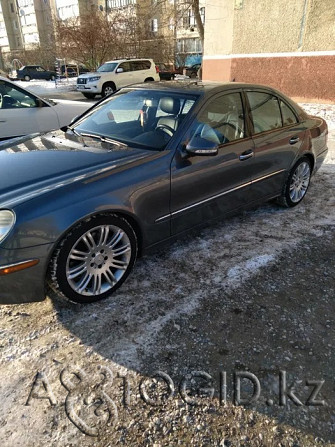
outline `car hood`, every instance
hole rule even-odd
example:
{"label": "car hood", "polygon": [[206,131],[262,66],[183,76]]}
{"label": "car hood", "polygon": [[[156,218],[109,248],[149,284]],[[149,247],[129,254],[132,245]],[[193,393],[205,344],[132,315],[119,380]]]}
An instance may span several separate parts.
{"label": "car hood", "polygon": [[89,72],[82,74],[80,74],[79,78],[88,78],[94,76],[104,76],[102,75],[113,73],[110,71],[106,72]]}
{"label": "car hood", "polygon": [[34,138],[22,137],[0,144],[0,208],[12,207],[36,196],[64,186],[68,184],[92,177],[102,173],[106,173],[124,165],[133,163],[137,161],[155,155],[153,151],[117,146],[110,143],[102,143],[88,138],[86,145],[77,137],[65,138],[62,130],[41,135]]}

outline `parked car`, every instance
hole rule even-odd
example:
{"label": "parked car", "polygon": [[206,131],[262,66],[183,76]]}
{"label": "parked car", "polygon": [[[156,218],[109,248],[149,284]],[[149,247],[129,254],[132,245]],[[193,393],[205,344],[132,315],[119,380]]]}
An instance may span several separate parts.
{"label": "parked car", "polygon": [[27,65],[18,70],[17,71],[17,79],[26,81],[30,81],[32,79],[39,79],[50,80],[54,81],[56,79],[57,75],[55,71],[49,71],[38,65]]}
{"label": "parked car", "polygon": [[155,64],[152,59],[124,59],[120,60],[108,61],[97,69],[97,72],[84,74],[78,77],[77,82],[77,90],[81,92],[87,98],[93,98],[98,94],[102,95],[103,97],[126,85],[142,82],[158,81],[160,80],[159,75],[156,70]]}
{"label": "parked car", "polygon": [[160,80],[170,80],[174,79],[175,73],[175,71],[168,67],[166,64],[162,63],[156,63],[156,70],[157,70],[159,74]]}
{"label": "parked car", "polygon": [[78,71],[80,75],[81,74],[88,73],[89,71],[89,69],[88,69],[82,65],[69,64],[65,65],[63,63],[60,68],[60,72],[61,76],[65,76],[72,77],[78,76]]}
{"label": "parked car", "polygon": [[201,64],[197,63],[199,64],[195,64],[190,67],[186,67],[185,70],[185,75],[190,77],[191,78],[196,78],[198,76],[198,72],[201,66]]}
{"label": "parked car", "polygon": [[46,283],[59,293],[75,302],[85,303],[109,297],[125,280],[131,271],[137,257],[162,243],[194,228],[248,206],[275,198],[285,207],[293,207],[299,204],[307,192],[312,174],[318,170],[327,155],[327,124],[322,118],[310,116],[291,100],[276,90],[264,86],[234,83],[226,84],[177,83],[171,82],[142,84],[122,89],[99,103],[67,128],[31,139],[23,138],[17,143],[6,143],[0,152],[0,303],[15,303],[44,300]]}
{"label": "parked car", "polygon": [[79,115],[88,109],[89,105],[81,102],[76,102],[63,104],[56,101],[48,101],[40,98],[34,94],[22,88],[5,78],[0,77],[0,141],[6,139],[39,132],[44,132],[59,128],[69,123],[74,117]]}

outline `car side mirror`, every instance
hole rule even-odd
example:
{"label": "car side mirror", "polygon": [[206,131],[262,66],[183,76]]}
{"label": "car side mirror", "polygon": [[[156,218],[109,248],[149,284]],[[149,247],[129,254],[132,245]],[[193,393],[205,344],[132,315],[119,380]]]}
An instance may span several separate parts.
{"label": "car side mirror", "polygon": [[45,103],[39,98],[36,98],[35,101],[37,107],[44,107]]}
{"label": "car side mirror", "polygon": [[217,143],[203,138],[201,137],[195,137],[187,144],[186,149],[187,153],[191,155],[207,156],[211,155],[213,156],[218,154],[218,147]]}
{"label": "car side mirror", "polygon": [[124,71],[123,68],[120,67],[116,69],[116,73],[122,73]]}

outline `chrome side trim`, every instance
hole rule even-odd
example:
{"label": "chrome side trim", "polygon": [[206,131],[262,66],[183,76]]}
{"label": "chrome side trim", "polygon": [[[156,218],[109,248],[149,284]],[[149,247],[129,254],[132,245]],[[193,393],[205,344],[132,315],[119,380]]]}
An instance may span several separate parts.
{"label": "chrome side trim", "polygon": [[0,265],[0,268],[1,270],[13,267],[19,266],[23,264],[24,264],[38,260],[37,258],[33,258],[35,259],[30,259],[23,261],[18,262],[16,263],[5,265]]}
{"label": "chrome side trim", "polygon": [[285,169],[281,169],[283,170],[279,170],[265,176],[263,176],[259,178],[252,181],[251,183],[256,183],[265,179],[281,173],[285,171]]}
{"label": "chrome side trim", "polygon": [[281,173],[285,171],[285,169],[282,169],[256,179],[252,181],[246,183],[239,186],[213,196],[203,200],[195,203],[186,207],[173,212],[163,216],[155,220],[155,224],[169,218],[173,217],[178,214],[185,211],[210,201],[228,194],[235,191],[251,185],[258,182],[273,176]]}
{"label": "chrome side trim", "polygon": [[204,199],[201,201],[195,203],[186,207],[169,214],[161,217],[155,220],[157,221],[154,222],[159,222],[170,217],[172,217],[185,211],[189,209],[191,209],[202,204],[210,201],[240,189],[245,187],[251,185],[251,181],[244,184],[226,191],[215,195],[206,199]]}

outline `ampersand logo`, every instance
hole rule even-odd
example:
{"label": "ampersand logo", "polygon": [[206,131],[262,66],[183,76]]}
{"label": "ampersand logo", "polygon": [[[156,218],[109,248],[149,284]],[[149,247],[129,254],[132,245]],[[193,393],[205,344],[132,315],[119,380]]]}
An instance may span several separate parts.
{"label": "ampersand logo", "polygon": [[114,402],[103,389],[107,383],[112,384],[113,380],[113,373],[108,367],[98,367],[98,373],[102,379],[97,381],[80,368],[66,368],[61,372],[60,379],[62,384],[68,392],[65,402],[65,409],[67,416],[74,425],[82,432],[87,435],[97,437],[100,433],[103,427],[115,425],[118,418],[118,411]]}

